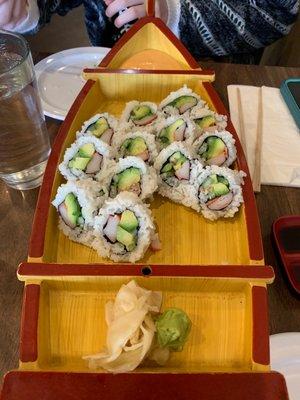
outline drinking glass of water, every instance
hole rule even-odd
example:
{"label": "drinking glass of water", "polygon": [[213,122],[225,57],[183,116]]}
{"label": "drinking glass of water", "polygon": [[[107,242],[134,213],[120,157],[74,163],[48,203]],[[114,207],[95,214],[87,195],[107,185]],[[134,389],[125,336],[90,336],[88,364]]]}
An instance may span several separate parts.
{"label": "drinking glass of water", "polygon": [[5,31],[0,30],[0,177],[7,185],[16,189],[24,190],[38,187],[41,183],[46,164],[50,151],[50,144],[37,87],[32,59],[28,44],[22,36]]}

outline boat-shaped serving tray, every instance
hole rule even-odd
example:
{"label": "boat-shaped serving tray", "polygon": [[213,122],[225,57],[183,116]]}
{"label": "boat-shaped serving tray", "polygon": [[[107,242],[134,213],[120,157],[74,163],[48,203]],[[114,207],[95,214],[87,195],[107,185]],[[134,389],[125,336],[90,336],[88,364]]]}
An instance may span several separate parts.
{"label": "boat-shaped serving tray", "polygon": [[[89,80],[75,101],[62,126],[56,140],[47,166],[35,216],[29,252],[29,262],[62,263],[93,263],[104,264],[108,262],[91,249],[82,245],[72,242],[58,230],[58,215],[51,203],[55,196],[57,189],[64,181],[57,168],[63,157],[65,151],[75,139],[76,132],[86,120],[96,113],[105,111],[119,116],[128,101],[135,99],[158,103],[172,91],[177,90],[185,84],[202,97],[212,109],[221,114],[228,114],[209,81],[213,75],[211,71],[192,70],[188,71],[156,71],[114,70],[98,68],[94,70],[86,70],[85,75]],[[157,252],[148,251],[140,264],[159,265],[240,265],[263,264],[263,255],[260,230],[252,186],[244,154],[234,129],[229,119],[228,129],[235,137],[238,157],[234,167],[247,173],[243,188],[244,204],[234,218],[219,220],[215,222],[208,221],[196,212],[156,195],[151,205],[162,244],[162,250]]]}

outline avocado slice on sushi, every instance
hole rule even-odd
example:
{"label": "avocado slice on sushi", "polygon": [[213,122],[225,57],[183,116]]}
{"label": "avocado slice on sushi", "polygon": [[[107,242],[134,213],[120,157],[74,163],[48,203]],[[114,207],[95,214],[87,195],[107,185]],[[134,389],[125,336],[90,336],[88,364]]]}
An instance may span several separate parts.
{"label": "avocado slice on sushi", "polygon": [[164,164],[160,171],[161,177],[164,180],[168,182],[168,178],[172,178],[174,177],[178,179],[179,180],[189,180],[190,174],[190,163],[188,159],[179,151],[177,151],[170,156],[168,161]]}
{"label": "avocado slice on sushi", "polygon": [[87,143],[80,147],[78,151],[78,156],[83,157],[91,158],[93,155],[95,151],[95,147],[94,144],[90,143]]}
{"label": "avocado slice on sushi", "polygon": [[115,197],[119,193],[123,191],[128,191],[136,193],[139,197],[141,190],[140,184],[141,180],[141,173],[139,169],[135,167],[130,167],[121,172],[114,176],[111,184],[110,193],[110,197]]}
{"label": "avocado slice on sushi", "polygon": [[101,167],[102,159],[103,161],[103,156],[96,151],[94,145],[91,143],[86,143],[79,149],[77,153],[73,159],[69,161],[68,166],[70,168],[78,169],[79,170],[84,171],[88,174],[93,174],[99,171]]}
{"label": "avocado slice on sushi", "polygon": [[207,188],[214,184],[218,183],[218,176],[215,174],[210,175],[207,179],[206,177],[205,181],[202,183],[202,187],[204,188]]}
{"label": "avocado slice on sushi", "polygon": [[204,129],[215,125],[216,124],[216,120],[214,116],[213,115],[210,115],[200,118],[193,119],[196,124],[198,126],[202,129]]}
{"label": "avocado slice on sushi", "polygon": [[184,133],[186,128],[186,124],[184,120],[182,119],[178,119],[170,125],[162,129],[159,135],[159,139],[163,144],[168,145],[172,143],[174,141],[183,141],[184,139]]}
{"label": "avocado slice on sushi", "polygon": [[81,215],[81,208],[78,201],[76,197],[73,193],[69,193],[65,198],[64,202],[62,203],[58,206],[58,210],[62,218],[66,225],[73,229],[79,224],[84,222],[84,221]]}
{"label": "avocado slice on sushi", "polygon": [[183,154],[179,151],[178,151],[174,153],[169,157],[170,164],[171,162],[174,165],[181,161],[182,159],[183,161],[183,163],[186,159],[186,157],[182,155]]}
{"label": "avocado slice on sushi", "polygon": [[220,166],[225,163],[226,159],[227,159],[228,153],[227,147],[223,140],[220,138],[216,136],[209,136],[209,137],[205,139],[205,140],[199,149],[199,155],[205,160],[206,164],[211,165],[215,165]]}
{"label": "avocado slice on sushi", "polygon": [[121,218],[119,225],[121,227],[127,231],[130,232],[134,231],[138,226],[138,221],[135,215],[132,211],[128,210],[126,210],[122,213]]}
{"label": "avocado slice on sushi", "polygon": [[141,137],[135,137],[137,138],[133,138],[130,145],[130,155],[135,156],[139,156],[144,153],[149,151],[146,143],[144,139]]}
{"label": "avocado slice on sushi", "polygon": [[134,233],[131,233],[124,229],[119,225],[117,228],[117,241],[124,245],[125,246],[127,251],[131,251],[135,248],[136,244],[135,235]]}
{"label": "avocado slice on sushi", "polygon": [[136,125],[142,126],[150,124],[151,122],[157,118],[157,115],[153,113],[150,107],[146,105],[138,105],[133,108],[130,114],[129,119],[130,120]]}
{"label": "avocado slice on sushi", "polygon": [[109,125],[107,121],[104,117],[100,117],[97,121],[93,123],[86,128],[85,132],[90,132],[95,136],[99,138],[101,137],[103,133],[110,129]]}
{"label": "avocado slice on sushi", "polygon": [[131,112],[130,115],[131,119],[134,120],[139,120],[151,114],[152,114],[151,108],[149,106],[143,105],[139,105],[135,107],[134,107]]}
{"label": "avocado slice on sushi", "polygon": [[228,187],[229,187],[229,183],[227,179],[225,177],[218,175],[217,178],[218,182],[220,182],[227,186]]}
{"label": "avocado slice on sushi", "polygon": [[[121,151],[123,152],[125,156],[137,156],[144,155],[145,151],[146,152],[148,153],[148,149],[147,145],[145,141],[142,137],[136,137],[134,138],[130,138],[125,140],[121,147]],[[145,157],[140,157],[143,158]]]}
{"label": "avocado slice on sushi", "polygon": [[212,185],[212,190],[215,196],[221,196],[226,194],[229,193],[229,188],[224,184],[220,182],[219,182]]}
{"label": "avocado slice on sushi", "polygon": [[202,183],[201,188],[205,190],[207,194],[208,198],[206,202],[206,206],[213,211],[220,211],[224,209],[231,204],[233,198],[233,194],[230,190],[228,180],[224,177],[216,174],[212,174]]}
{"label": "avocado slice on sushi", "polygon": [[89,162],[90,162],[90,158],[84,157],[76,157],[68,163],[69,168],[72,168],[77,169],[83,171],[85,170]]}
{"label": "avocado slice on sushi", "polygon": [[181,168],[183,164],[187,161],[187,159],[180,151],[176,152],[172,155],[170,156],[169,160],[173,165],[173,167],[175,171]]}
{"label": "avocado slice on sushi", "polygon": [[168,163],[168,162],[162,167],[161,172],[163,173],[172,171],[173,167],[173,164],[172,163]]}
{"label": "avocado slice on sushi", "polygon": [[197,105],[198,101],[196,97],[188,95],[184,95],[177,98],[167,105],[168,106],[172,106],[178,109],[179,113],[182,114],[189,110],[195,106]]}

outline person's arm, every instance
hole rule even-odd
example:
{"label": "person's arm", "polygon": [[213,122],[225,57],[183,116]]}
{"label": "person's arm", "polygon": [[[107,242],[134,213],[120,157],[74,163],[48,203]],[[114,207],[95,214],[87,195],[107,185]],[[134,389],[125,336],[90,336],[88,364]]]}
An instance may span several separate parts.
{"label": "person's arm", "polygon": [[[146,4],[147,0],[103,0],[107,7],[106,10],[106,16],[109,18],[115,17],[114,23],[117,28],[121,28],[126,24],[130,23],[135,20],[146,16]],[[178,8],[176,9],[175,5],[177,1],[169,0],[156,0],[155,4],[156,8],[155,12],[156,16],[160,18],[175,32],[178,28],[179,18],[180,14]]]}
{"label": "person's arm", "polygon": [[56,13],[60,15],[65,15],[70,10],[82,4],[82,0],[0,0],[0,28],[20,33],[34,33],[42,26],[49,22],[53,14]]}
{"label": "person's arm", "polygon": [[211,56],[223,56],[251,52],[257,49],[265,47],[283,36],[289,33],[292,25],[295,21],[299,10],[299,0],[213,0],[209,1],[205,0],[173,0],[174,3],[180,3],[180,18],[178,29],[180,38],[196,57]]}
{"label": "person's arm", "polygon": [[39,16],[39,13],[37,5],[36,0],[0,0],[0,28],[11,31],[16,31],[22,33],[35,27],[37,24]]}

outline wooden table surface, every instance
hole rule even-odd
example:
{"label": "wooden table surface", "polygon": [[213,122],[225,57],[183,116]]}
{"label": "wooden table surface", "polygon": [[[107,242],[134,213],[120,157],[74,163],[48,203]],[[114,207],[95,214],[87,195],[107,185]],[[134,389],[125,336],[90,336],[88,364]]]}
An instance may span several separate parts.
{"label": "wooden table surface", "polygon": [[[0,377],[7,371],[18,366],[19,329],[23,286],[16,278],[16,271],[18,264],[26,259],[32,221],[38,193],[38,189],[25,192],[21,192],[9,189],[0,181],[0,303]],[[270,334],[289,331],[300,331],[300,300],[289,290],[274,252],[270,236],[272,222],[281,215],[294,214],[300,214],[300,189],[277,187],[263,186],[261,192],[256,196],[260,219],[263,239],[266,263],[274,267],[276,275],[275,284],[269,285],[269,291]],[[205,62],[203,66],[215,68],[216,78],[215,86],[227,108],[228,106],[227,92],[226,87],[230,84],[264,85],[278,87],[284,78],[300,76],[300,68],[269,67],[210,63]],[[58,130],[60,123],[52,119],[47,119],[48,130],[53,140]],[[35,57],[36,60],[43,58],[44,54],[40,54]]]}

